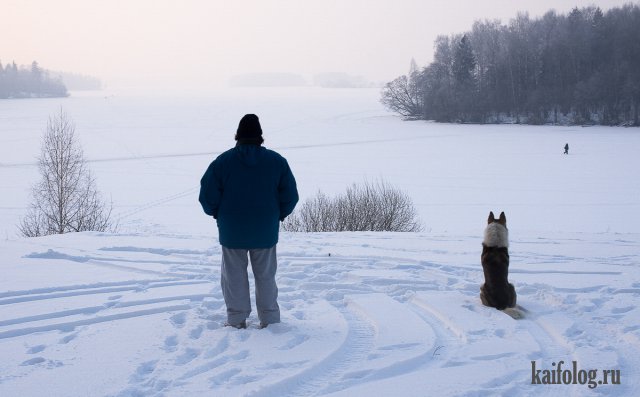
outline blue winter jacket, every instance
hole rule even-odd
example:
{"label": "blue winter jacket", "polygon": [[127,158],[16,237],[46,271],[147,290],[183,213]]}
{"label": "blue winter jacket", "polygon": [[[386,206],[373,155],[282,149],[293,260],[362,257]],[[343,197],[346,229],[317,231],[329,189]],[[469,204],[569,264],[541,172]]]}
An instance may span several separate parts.
{"label": "blue winter jacket", "polygon": [[292,212],[298,200],[298,194],[295,179],[285,158],[273,151],[256,144],[237,144],[235,147],[219,155],[210,165],[202,178],[199,199],[205,213],[216,218],[219,232],[219,241],[222,246],[233,249],[240,248],[246,249],[269,248],[275,245],[278,241],[279,222]]}

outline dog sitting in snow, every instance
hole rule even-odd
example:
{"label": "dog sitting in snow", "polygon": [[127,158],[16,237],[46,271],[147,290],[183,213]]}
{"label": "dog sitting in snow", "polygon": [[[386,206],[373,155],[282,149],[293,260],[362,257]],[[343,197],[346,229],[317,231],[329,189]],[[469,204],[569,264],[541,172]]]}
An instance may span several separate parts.
{"label": "dog sitting in snow", "polygon": [[501,310],[514,307],[516,306],[516,294],[514,286],[508,282],[509,253],[508,252],[508,230],[506,226],[506,217],[503,211],[496,221],[493,212],[489,213],[488,224],[484,232],[483,248],[481,258],[485,281],[480,290],[480,299],[484,305]]}

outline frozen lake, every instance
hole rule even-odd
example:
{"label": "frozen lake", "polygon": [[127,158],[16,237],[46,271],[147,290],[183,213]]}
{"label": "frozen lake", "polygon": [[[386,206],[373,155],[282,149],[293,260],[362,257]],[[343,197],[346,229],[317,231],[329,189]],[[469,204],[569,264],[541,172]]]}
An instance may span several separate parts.
{"label": "frozen lake", "polygon": [[[318,190],[331,194],[341,192],[349,184],[381,178],[407,192],[414,201],[427,232],[473,233],[489,211],[506,211],[515,230],[614,233],[640,232],[640,182],[636,175],[640,132],[637,128],[495,125],[454,125],[402,120],[381,107],[378,89],[231,89],[206,95],[163,96],[110,93],[79,93],[64,99],[33,99],[0,101],[0,227],[2,238],[16,238],[16,226],[25,212],[32,184],[39,178],[34,164],[48,117],[62,109],[76,122],[76,131],[102,194],[112,199],[120,232],[210,233],[214,226],[202,213],[197,200],[199,180],[207,165],[217,154],[231,147],[239,119],[246,113],[259,114],[267,146],[280,152],[288,159],[296,177],[302,198],[313,196]],[[570,155],[562,155],[564,143],[570,144]]]}

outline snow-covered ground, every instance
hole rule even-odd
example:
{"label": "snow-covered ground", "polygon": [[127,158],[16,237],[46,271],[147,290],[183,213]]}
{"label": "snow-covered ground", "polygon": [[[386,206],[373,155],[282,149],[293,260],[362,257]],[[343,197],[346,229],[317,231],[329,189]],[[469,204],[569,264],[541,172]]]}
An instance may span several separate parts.
{"label": "snow-covered ground", "polygon": [[[623,128],[442,125],[422,122],[404,122],[382,110],[376,90],[304,90],[234,90],[218,96],[185,98],[79,95],[67,99],[7,101],[0,105],[0,273],[0,396],[333,396],[638,395],[640,359],[640,183],[636,175],[640,130]],[[280,300],[283,323],[259,330],[253,314],[247,331],[223,327],[225,312],[219,285],[220,250],[214,223],[202,213],[197,201],[198,180],[213,157],[230,146],[239,118],[250,111],[260,115],[267,145],[288,157],[304,199],[319,190],[335,194],[351,183],[382,178],[410,194],[426,228],[417,234],[373,233],[282,234],[278,248]],[[76,121],[77,131],[101,191],[112,199],[119,224],[118,233],[86,233],[28,239],[18,237],[16,227],[29,201],[29,187],[38,177],[34,164],[46,118],[61,107]],[[490,211],[506,211],[511,240],[510,280],[515,284],[519,303],[529,312],[519,321],[481,305],[478,294],[483,278],[480,260],[482,232]],[[575,377],[576,384],[536,384],[552,374],[562,360],[561,376]],[[570,144],[570,156],[561,155],[565,142]]]}

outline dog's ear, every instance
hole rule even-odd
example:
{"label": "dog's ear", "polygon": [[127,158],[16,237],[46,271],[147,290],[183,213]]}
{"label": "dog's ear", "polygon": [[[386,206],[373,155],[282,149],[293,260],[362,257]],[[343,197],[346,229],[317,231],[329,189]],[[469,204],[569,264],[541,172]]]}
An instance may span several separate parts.
{"label": "dog's ear", "polygon": [[495,222],[495,217],[492,211],[491,211],[488,218],[488,224]]}
{"label": "dog's ear", "polygon": [[498,222],[504,226],[506,226],[506,217],[504,213],[505,212],[501,212]]}

